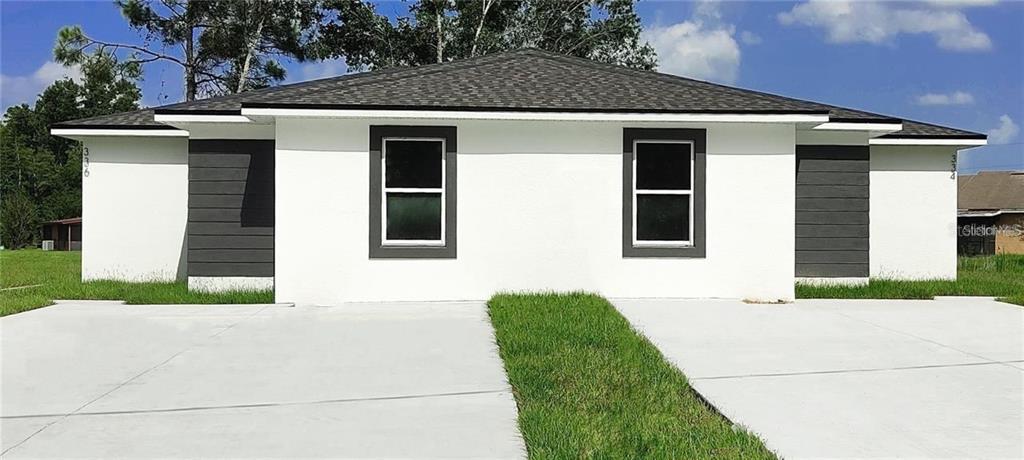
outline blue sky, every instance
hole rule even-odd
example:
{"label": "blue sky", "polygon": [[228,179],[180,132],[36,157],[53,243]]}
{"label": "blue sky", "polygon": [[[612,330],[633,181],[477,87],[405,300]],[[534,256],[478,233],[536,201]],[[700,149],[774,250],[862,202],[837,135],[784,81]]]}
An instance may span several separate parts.
{"label": "blue sky", "polygon": [[[961,173],[985,169],[1024,169],[1024,52],[1024,2],[983,0],[926,1],[886,2],[813,1],[809,2],[640,2],[638,9],[644,22],[645,36],[658,50],[661,71],[791,96],[988,133],[993,145],[966,151],[960,158]],[[0,101],[3,107],[33,100],[40,90],[59,77],[74,72],[52,63],[52,46],[59,27],[79,23],[87,33],[106,40],[140,43],[143,39],[128,27],[111,1],[27,2],[1,0],[0,5]],[[181,72],[173,66],[157,64],[146,67],[142,86],[144,105],[160,105],[181,100]],[[344,73],[343,61],[310,64],[286,63],[290,82]],[[378,10],[395,16],[405,10],[407,3],[379,2]]]}

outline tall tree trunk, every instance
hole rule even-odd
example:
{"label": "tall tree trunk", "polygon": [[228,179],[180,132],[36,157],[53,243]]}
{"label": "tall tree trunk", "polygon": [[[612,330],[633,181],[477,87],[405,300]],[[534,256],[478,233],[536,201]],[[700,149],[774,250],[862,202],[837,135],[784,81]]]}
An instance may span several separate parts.
{"label": "tall tree trunk", "polygon": [[471,50],[470,57],[475,57],[477,53],[479,36],[485,23],[487,13],[496,0],[482,0],[482,13],[474,34]]}
{"label": "tall tree trunk", "polygon": [[444,8],[440,5],[439,5],[436,12],[436,41],[437,39],[436,48],[436,63],[442,63],[443,61],[444,42],[442,27],[442,19]]}
{"label": "tall tree trunk", "polygon": [[197,86],[196,63],[194,53],[194,26],[190,24],[188,36],[185,45],[185,97],[186,101],[194,101],[196,98]]}
{"label": "tall tree trunk", "polygon": [[255,33],[251,35],[247,41],[247,50],[246,55],[243,61],[243,65],[239,74],[239,81],[236,93],[244,92],[254,50],[260,39],[264,22],[264,15],[261,15]]}

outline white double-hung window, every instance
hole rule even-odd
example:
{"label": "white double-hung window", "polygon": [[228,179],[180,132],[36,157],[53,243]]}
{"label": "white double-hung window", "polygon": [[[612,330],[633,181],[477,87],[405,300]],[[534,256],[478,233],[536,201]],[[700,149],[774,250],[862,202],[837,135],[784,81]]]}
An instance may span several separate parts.
{"label": "white double-hung window", "polygon": [[374,259],[399,258],[428,258],[453,259],[457,257],[456,243],[457,235],[457,128],[453,126],[422,126],[370,125],[369,130],[369,258]]}
{"label": "white double-hung window", "polygon": [[381,232],[383,246],[445,246],[446,194],[445,142],[444,138],[384,138],[382,144],[381,172],[382,176],[381,201]]}
{"label": "white double-hung window", "polygon": [[694,241],[694,180],[695,158],[694,142],[687,140],[638,140],[633,141],[632,176],[632,241],[634,247],[691,247]]}

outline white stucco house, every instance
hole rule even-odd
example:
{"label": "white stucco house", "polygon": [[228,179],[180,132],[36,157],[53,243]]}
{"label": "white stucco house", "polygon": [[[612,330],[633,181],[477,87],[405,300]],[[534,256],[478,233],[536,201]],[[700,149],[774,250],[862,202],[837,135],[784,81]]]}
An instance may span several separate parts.
{"label": "white stucco house", "polygon": [[651,72],[637,71],[529,49],[442,64],[348,75],[54,125],[53,134],[83,141],[83,279],[186,280],[192,289],[273,288],[277,301],[316,304],[367,301],[486,299],[497,291],[587,290],[613,297],[714,297],[765,300],[792,299],[798,278],[854,283],[872,277],[953,279],[956,275],[956,181],[953,166],[958,149],[986,144],[981,134]]}

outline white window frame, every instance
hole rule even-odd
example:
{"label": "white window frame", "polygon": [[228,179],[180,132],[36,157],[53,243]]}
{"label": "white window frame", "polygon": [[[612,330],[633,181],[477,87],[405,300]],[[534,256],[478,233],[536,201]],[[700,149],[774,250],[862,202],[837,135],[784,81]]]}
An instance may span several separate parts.
{"label": "white window frame", "polygon": [[[693,140],[636,139],[633,143],[633,151],[631,164],[632,170],[632,242],[634,247],[660,247],[671,248],[692,247],[694,235],[694,189],[695,148]],[[644,144],[685,144],[689,146],[690,173],[689,190],[637,189],[637,158],[638,154],[637,145]],[[638,228],[638,212],[637,195],[687,195],[689,199],[689,221],[688,240],[639,240],[637,236]]]}
{"label": "white window frame", "polygon": [[[446,142],[445,138],[421,137],[383,137],[381,141],[381,217],[380,221],[382,246],[403,247],[415,246],[442,247],[446,245],[446,183]],[[386,168],[387,146],[389,141],[439,142],[441,146],[440,152],[441,160],[441,188],[388,188],[386,181]],[[440,240],[392,240],[387,238],[387,195],[389,193],[412,193],[433,194],[440,193],[441,209],[441,218]]]}

